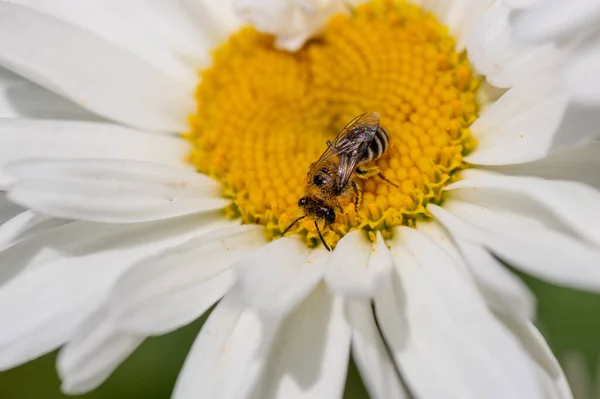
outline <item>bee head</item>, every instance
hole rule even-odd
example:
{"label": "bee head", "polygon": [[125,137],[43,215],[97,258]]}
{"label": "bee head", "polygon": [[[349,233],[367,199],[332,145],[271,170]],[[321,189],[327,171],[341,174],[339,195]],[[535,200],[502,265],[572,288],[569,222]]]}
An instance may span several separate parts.
{"label": "bee head", "polygon": [[336,218],[336,214],[333,208],[324,204],[322,201],[313,199],[305,196],[299,199],[298,204],[299,207],[304,210],[305,213],[312,216],[325,221],[325,225],[330,225],[334,222]]}
{"label": "bee head", "polygon": [[331,247],[329,247],[324,239],[317,223],[318,220],[323,219],[325,222],[325,227],[335,222],[336,216],[334,209],[328,205],[322,200],[308,196],[302,196],[298,202],[298,206],[304,211],[304,215],[296,219],[286,228],[282,234],[283,235],[288,231],[300,220],[306,217],[310,217],[313,221],[320,239],[324,246],[329,251],[331,251]]}
{"label": "bee head", "polygon": [[301,208],[303,208],[307,207],[308,203],[309,203],[309,199],[306,197],[301,197],[298,202],[298,206]]}
{"label": "bee head", "polygon": [[330,225],[335,222],[336,216],[334,209],[328,206],[324,206],[322,207],[321,208],[321,212],[322,216],[325,220],[325,225]]}

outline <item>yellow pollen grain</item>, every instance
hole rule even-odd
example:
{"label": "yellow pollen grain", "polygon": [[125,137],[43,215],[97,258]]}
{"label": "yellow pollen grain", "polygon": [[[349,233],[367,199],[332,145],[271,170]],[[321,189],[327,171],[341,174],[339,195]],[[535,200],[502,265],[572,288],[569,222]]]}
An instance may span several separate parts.
{"label": "yellow pollen grain", "polygon": [[[457,173],[466,167],[462,158],[476,146],[468,127],[477,117],[476,93],[479,83],[464,53],[456,53],[454,40],[432,14],[404,1],[375,1],[358,6],[351,15],[334,16],[321,36],[309,42],[295,54],[275,49],[272,37],[244,27],[213,53],[213,66],[202,72],[196,95],[198,112],[190,118],[191,131],[186,136],[194,146],[188,160],[201,172],[211,175],[223,183],[224,193],[233,203],[226,211],[228,217],[241,217],[243,222],[265,225],[268,238],[276,238],[301,212],[296,203],[303,194],[306,174],[312,164],[326,148],[326,140],[331,140],[348,121],[368,110],[381,114],[381,123],[391,135],[387,154],[372,163],[395,187],[376,176],[358,181],[363,195],[356,214],[351,203],[323,233],[329,245],[334,246],[343,235],[354,229],[364,229],[372,239],[379,230],[386,239],[391,236],[392,228],[399,225],[414,227],[419,220],[431,217],[426,210],[427,203],[441,203],[443,186],[457,179]],[[301,233],[309,245],[318,245],[318,240],[313,223],[307,217],[288,234]]]}

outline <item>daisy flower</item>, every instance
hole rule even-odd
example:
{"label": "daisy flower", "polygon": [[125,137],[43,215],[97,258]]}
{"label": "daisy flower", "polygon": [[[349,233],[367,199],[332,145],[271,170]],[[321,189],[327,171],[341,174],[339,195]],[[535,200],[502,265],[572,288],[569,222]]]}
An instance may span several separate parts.
{"label": "daisy flower", "polygon": [[[595,128],[576,135],[571,126],[590,126],[586,112],[573,122],[565,111],[573,102],[561,85],[566,63],[555,61],[555,48],[526,51],[511,30],[512,5],[503,1],[373,1],[362,4],[330,0],[236,2],[181,1],[73,2],[71,1],[0,1],[0,65],[13,72],[1,74],[0,177],[0,263],[0,369],[9,369],[60,347],[57,365],[64,393],[78,394],[96,388],[148,336],[163,334],[188,324],[215,306],[188,355],[173,393],[174,398],[305,397],[329,398],[342,396],[349,357],[353,357],[372,398],[571,398],[561,367],[534,326],[534,297],[502,262],[549,282],[592,291],[600,290],[598,213]],[[376,176],[359,181],[362,198],[356,209],[349,203],[322,235],[334,251],[325,250],[312,223],[304,219],[282,238],[282,232],[298,215],[306,172],[345,123],[365,111],[378,112],[391,140],[387,153],[372,164],[392,185]],[[69,100],[57,101],[50,91]]]}

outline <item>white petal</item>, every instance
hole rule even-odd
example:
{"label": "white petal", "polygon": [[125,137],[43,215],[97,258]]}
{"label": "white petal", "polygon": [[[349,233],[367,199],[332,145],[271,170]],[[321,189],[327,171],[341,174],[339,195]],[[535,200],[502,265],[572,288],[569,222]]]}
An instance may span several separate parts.
{"label": "white petal", "polygon": [[430,239],[448,255],[456,265],[462,269],[465,273],[470,273],[468,268],[462,255],[457,247],[455,242],[446,229],[434,220],[428,221],[420,221],[416,227],[417,230],[425,235]]}
{"label": "white petal", "polygon": [[122,225],[103,224],[83,222],[73,222],[40,231],[14,243],[0,251],[0,259],[2,263],[0,270],[0,284],[8,280],[23,270],[33,270],[38,267],[61,260],[67,260],[79,256],[83,257],[106,251],[119,250],[149,244],[157,240],[162,240],[188,234],[193,237],[218,226],[225,221],[220,211],[193,216],[178,218],[157,222]]}
{"label": "white petal", "polygon": [[600,152],[600,141],[593,140],[582,146],[560,151],[539,160],[527,163],[511,165],[502,165],[493,167],[489,169],[508,175],[527,176],[533,176],[555,180],[565,180],[578,181],[589,185],[593,187],[600,188],[600,176],[597,172],[600,167],[600,157],[597,156]]}
{"label": "white petal", "polygon": [[[463,265],[473,279],[488,305],[495,312],[531,320],[535,318],[535,298],[526,285],[495,258],[482,246],[465,239],[451,230],[452,236],[441,226],[436,221],[427,223],[419,223],[418,231],[423,232],[447,253],[457,265]],[[448,249],[459,250],[460,253],[453,254]]]}
{"label": "white petal", "polygon": [[[21,240],[14,240],[8,243],[0,250],[0,261],[2,265],[0,269],[0,286],[20,273],[42,264],[68,258],[70,255],[69,250],[73,248],[77,248],[84,243],[90,232],[95,231],[94,226],[83,222],[73,222],[40,231],[39,234],[33,234]],[[96,231],[98,233],[105,230],[102,228]],[[95,235],[90,239],[92,240],[97,236]]]}
{"label": "white petal", "polygon": [[559,127],[568,103],[568,97],[557,87],[560,80],[556,74],[548,71],[527,79],[508,90],[501,98],[484,111],[471,127],[474,137],[479,141],[475,151],[464,158],[467,162],[480,165],[495,165],[520,163],[542,158],[549,152],[555,135]]}
{"label": "white petal", "polygon": [[393,362],[387,352],[375,322],[370,304],[367,300],[352,300],[347,307],[348,318],[352,328],[352,355],[360,372],[363,381],[369,393],[372,398],[402,399],[408,397],[396,373]]}
{"label": "white petal", "polygon": [[171,131],[182,131],[186,129],[186,116],[193,112],[193,82],[177,81],[137,56],[89,31],[27,7],[3,1],[0,5],[0,64],[53,91],[66,97],[107,118],[145,129]]}
{"label": "white petal", "polygon": [[341,398],[344,389],[350,346],[351,330],[344,316],[341,297],[335,297],[327,291],[324,285],[320,284],[315,290],[282,324],[275,341],[268,361],[263,372],[263,380],[253,397],[257,399],[262,398]]}
{"label": "white petal", "polygon": [[322,1],[300,0],[235,0],[236,10],[242,19],[254,26],[260,31],[274,35],[276,39],[275,44],[279,48],[290,51],[296,51],[309,39],[321,33],[331,16],[344,12],[348,12],[348,7],[343,0],[328,0]]}
{"label": "white petal", "polygon": [[[197,68],[209,66],[209,54],[214,46],[206,36],[202,25],[196,24],[194,19],[185,7],[178,1],[166,2],[159,0],[133,0],[125,2],[114,2],[107,0],[103,6],[109,13],[104,21],[99,21],[98,28],[101,36],[108,38],[113,42],[123,46],[124,38],[129,38],[127,48],[136,54],[140,53],[157,66],[163,66],[164,72],[169,72],[172,77],[187,83],[194,83],[194,75]],[[135,38],[131,37],[115,30],[114,16],[120,17],[122,23],[121,28],[131,27],[130,35],[137,34]],[[81,21],[80,14],[72,12],[75,16],[72,21]],[[170,55],[169,60],[173,65],[164,65],[165,57]],[[63,0],[69,10],[73,8],[69,0]],[[82,5],[85,10],[90,9]]]}
{"label": "white petal", "polygon": [[120,325],[128,330],[154,335],[168,332],[191,322],[202,314],[228,291],[234,283],[233,273],[229,269],[234,262],[252,250],[266,243],[263,229],[257,225],[234,226],[213,230],[144,260],[133,266],[116,284],[111,297],[111,310]]}
{"label": "white petal", "polygon": [[493,310],[499,313],[504,313],[515,314],[528,319],[533,319],[535,316],[536,301],[534,296],[525,284],[505,267],[484,248],[480,245],[474,244],[465,240],[456,240],[457,244],[463,253],[471,273],[480,289],[488,304]]}
{"label": "white petal", "polygon": [[325,267],[330,258],[329,253],[322,249],[312,250],[308,249],[305,243],[296,237],[286,237],[274,241],[253,252],[236,263],[234,269],[237,275],[240,290],[243,300],[251,306],[270,315],[283,316],[288,313],[310,293],[320,280],[323,275]]}
{"label": "white petal", "polygon": [[67,345],[62,348],[57,359],[57,367],[62,383],[61,388],[63,392],[72,395],[82,394],[94,389],[103,383],[110,375],[143,341],[143,337],[135,334],[122,332],[117,330],[106,307],[102,306],[91,314],[77,329]]}
{"label": "white petal", "polygon": [[164,135],[150,134],[107,123],[37,120],[13,119],[3,119],[0,124],[0,184],[9,180],[2,169],[11,161],[27,158],[109,158],[145,161],[176,166],[185,166],[184,158],[189,151],[189,144],[181,138]]}
{"label": "white petal", "polygon": [[61,261],[36,270],[23,273],[3,286],[0,295],[3,304],[0,308],[0,319],[4,327],[0,335],[0,369],[6,369],[35,358],[55,348],[66,341],[74,329],[89,312],[96,306],[107,286],[111,283],[122,268],[127,267],[123,262],[105,255],[88,259],[85,265],[71,261]]}
{"label": "white petal", "polygon": [[8,200],[4,191],[0,191],[0,224],[3,224],[7,221],[16,216],[24,211],[24,209]]}
{"label": "white petal", "polygon": [[[206,56],[208,52],[202,35],[191,26],[191,20],[175,2],[163,2],[150,0],[145,2],[133,0],[124,3],[102,0],[86,5],[79,3],[74,4],[69,0],[59,0],[48,2],[41,0],[17,0],[16,2],[53,17],[65,23],[71,24],[82,30],[90,33],[113,45],[120,47],[176,80],[194,82],[192,65],[186,65],[177,53],[184,51],[186,41],[196,40],[198,47],[195,56]],[[172,27],[167,33],[164,29],[166,23]],[[150,24],[154,24],[154,29],[150,29]]]}
{"label": "white petal", "polygon": [[[395,269],[388,281],[386,281],[375,297],[373,302],[376,319],[381,330],[382,344],[384,341],[391,353],[392,359],[395,363],[397,368],[402,374],[403,383],[405,387],[410,388],[413,394],[415,393],[410,382],[406,380],[406,375],[398,361],[398,351],[404,351],[408,343],[412,333],[410,328],[406,310],[407,299],[406,296],[406,291],[398,273]],[[390,250],[396,263],[398,256],[403,257],[392,246]],[[442,391],[444,387],[440,386]]]}
{"label": "white petal", "polygon": [[186,169],[145,162],[107,159],[63,160],[38,159],[11,163],[4,170],[17,181],[10,188],[8,195],[10,200],[24,206],[58,217],[113,223],[127,223],[151,221],[222,208],[230,202],[221,197],[219,184],[206,176]]}
{"label": "white petal", "polygon": [[531,321],[512,317],[501,316],[501,319],[506,325],[520,341],[522,345],[536,362],[545,380],[546,387],[550,392],[551,398],[557,398],[572,399],[573,397],[564,374],[557,360],[543,337]]}
{"label": "white petal", "polygon": [[189,399],[206,398],[235,399],[248,397],[252,392],[267,359],[279,320],[275,319],[262,319],[253,311],[246,308],[235,291],[226,295],[212,312],[191,349],[180,373],[173,394],[173,399]]}
{"label": "white petal", "polygon": [[[3,306],[0,304],[0,317],[3,327],[0,337],[0,369],[6,369],[33,359],[53,349],[67,340],[71,332],[86,314],[91,311],[99,299],[102,291],[122,265],[114,260],[112,265],[99,265],[90,261],[86,266],[67,261],[50,264],[35,271],[24,272],[4,285],[0,291]],[[102,261],[111,263],[105,255]]]}
{"label": "white petal", "polygon": [[356,230],[345,235],[339,242],[333,253],[325,278],[329,286],[337,293],[354,296],[373,297],[381,286],[382,282],[388,278],[392,270],[392,261],[387,247],[380,233],[377,233],[377,242],[369,243],[362,231]]}
{"label": "white petal", "polygon": [[560,220],[582,236],[600,246],[600,215],[595,210],[600,201],[600,192],[593,188],[577,182],[563,181],[551,181],[534,177],[514,176],[506,176],[491,172],[480,170],[469,170],[462,174],[461,180],[445,188],[449,190],[464,188],[476,190],[481,189],[495,189],[524,195],[544,207]]}
{"label": "white petal", "polygon": [[554,380],[547,375],[539,365],[537,371],[540,381],[546,393],[546,398],[551,399],[574,399],[574,397],[568,382],[566,378],[558,380]]}
{"label": "white petal", "polygon": [[82,107],[59,96],[15,74],[4,68],[0,68],[0,118],[37,118],[60,119],[85,120],[97,120],[101,118],[87,111]]}
{"label": "white petal", "polygon": [[[28,268],[0,287],[0,323],[3,327],[0,331],[0,369],[6,369],[35,358],[54,349],[68,340],[74,330],[104,299],[115,280],[130,266],[142,259],[184,241],[209,229],[215,220],[220,220],[222,216],[215,215],[207,217],[192,217],[145,224],[115,225],[77,222],[46,231],[14,245],[0,253],[3,268],[13,269]],[[43,254],[48,248],[52,254],[58,252],[60,256]]]}
{"label": "white petal", "polygon": [[509,329],[513,332],[515,336],[519,338],[522,344],[529,352],[532,357],[541,365],[548,374],[554,378],[559,378],[562,374],[561,367],[543,337],[531,321],[510,317],[501,317],[501,319]]}
{"label": "white petal", "polygon": [[539,1],[542,1],[540,0],[502,0],[507,6],[513,9],[519,10],[522,9],[528,9]]}
{"label": "white petal", "polygon": [[516,36],[523,41],[532,42],[542,42],[550,40],[561,39],[587,31],[591,28],[595,28],[600,20],[600,3],[594,0],[579,0],[573,3],[562,0],[546,0],[538,2],[528,9],[516,14],[512,20]]}
{"label": "white petal", "polygon": [[600,42],[597,40],[591,40],[589,45],[584,46],[577,56],[573,56],[566,68],[564,77],[568,91],[574,98],[580,102],[597,107],[600,103],[600,79],[597,73],[600,68]]}
{"label": "white petal", "polygon": [[378,313],[386,338],[395,352],[397,364],[402,368],[408,384],[417,397],[504,398],[514,397],[541,398],[542,394],[532,363],[517,341],[493,316],[471,282],[443,251],[422,234],[409,228],[401,228],[392,244],[392,251],[398,255],[394,258],[405,292],[405,302],[400,304],[404,309],[409,328],[408,336],[400,337],[390,333],[397,318],[403,315]]}
{"label": "white petal", "polygon": [[234,9],[234,1],[220,1],[216,2],[212,0],[181,0],[181,2],[190,14],[194,16],[198,25],[201,26],[205,36],[211,43],[214,48],[226,40],[228,36],[237,30],[242,26],[242,21],[238,17]]}
{"label": "white petal", "polygon": [[481,16],[492,1],[493,0],[456,0],[451,2],[443,2],[448,4],[448,9],[445,13],[443,20],[444,25],[448,26],[452,35],[456,38],[456,49],[459,53],[465,49],[468,39],[470,33],[474,27],[475,23],[481,18]]}
{"label": "white petal", "polygon": [[[503,1],[494,1],[483,13],[479,19],[473,21],[475,26],[470,29],[467,46],[470,59],[478,71],[485,76],[488,82],[497,87],[508,88],[527,79],[542,70],[558,63],[564,56],[564,52],[556,49],[553,43],[537,45],[526,44],[515,39],[509,20],[510,8],[505,5]],[[473,11],[479,13],[483,10],[474,4],[467,4],[465,12]]]}
{"label": "white petal", "polygon": [[44,215],[38,214],[32,211],[26,211],[19,214],[1,225],[0,226],[0,249],[6,248],[18,241],[26,238],[34,234],[66,224],[69,221],[62,219],[52,218]]}
{"label": "white petal", "polygon": [[600,124],[600,115],[596,104],[585,104],[574,98],[569,104],[560,126],[554,139],[552,147],[553,153],[556,152],[568,150],[582,146],[587,146],[594,142],[600,135],[600,131],[598,127]]}
{"label": "white petal", "polygon": [[434,215],[447,229],[487,248],[494,254],[509,264],[541,279],[557,284],[583,289],[596,291],[600,289],[600,271],[597,265],[600,264],[600,251],[589,247],[570,236],[549,228],[538,221],[513,212],[488,209],[484,207],[457,201],[445,201],[444,209],[430,205],[429,209]]}
{"label": "white petal", "polygon": [[85,315],[93,309],[100,299],[100,292],[115,274],[115,266],[103,269],[97,264],[95,270],[71,265],[47,265],[49,266],[36,272],[23,273],[2,287],[0,294],[2,301],[0,308],[0,317],[3,327],[0,337],[0,369],[4,370],[36,358],[52,350],[66,341]]}

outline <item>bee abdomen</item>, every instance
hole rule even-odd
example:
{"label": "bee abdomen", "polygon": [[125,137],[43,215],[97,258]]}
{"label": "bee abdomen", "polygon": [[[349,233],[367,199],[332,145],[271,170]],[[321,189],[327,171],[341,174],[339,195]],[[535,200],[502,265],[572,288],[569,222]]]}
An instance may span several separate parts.
{"label": "bee abdomen", "polygon": [[379,158],[387,151],[389,143],[389,136],[386,130],[382,127],[378,127],[377,131],[370,143],[367,151],[359,163],[366,163],[375,160]]}

